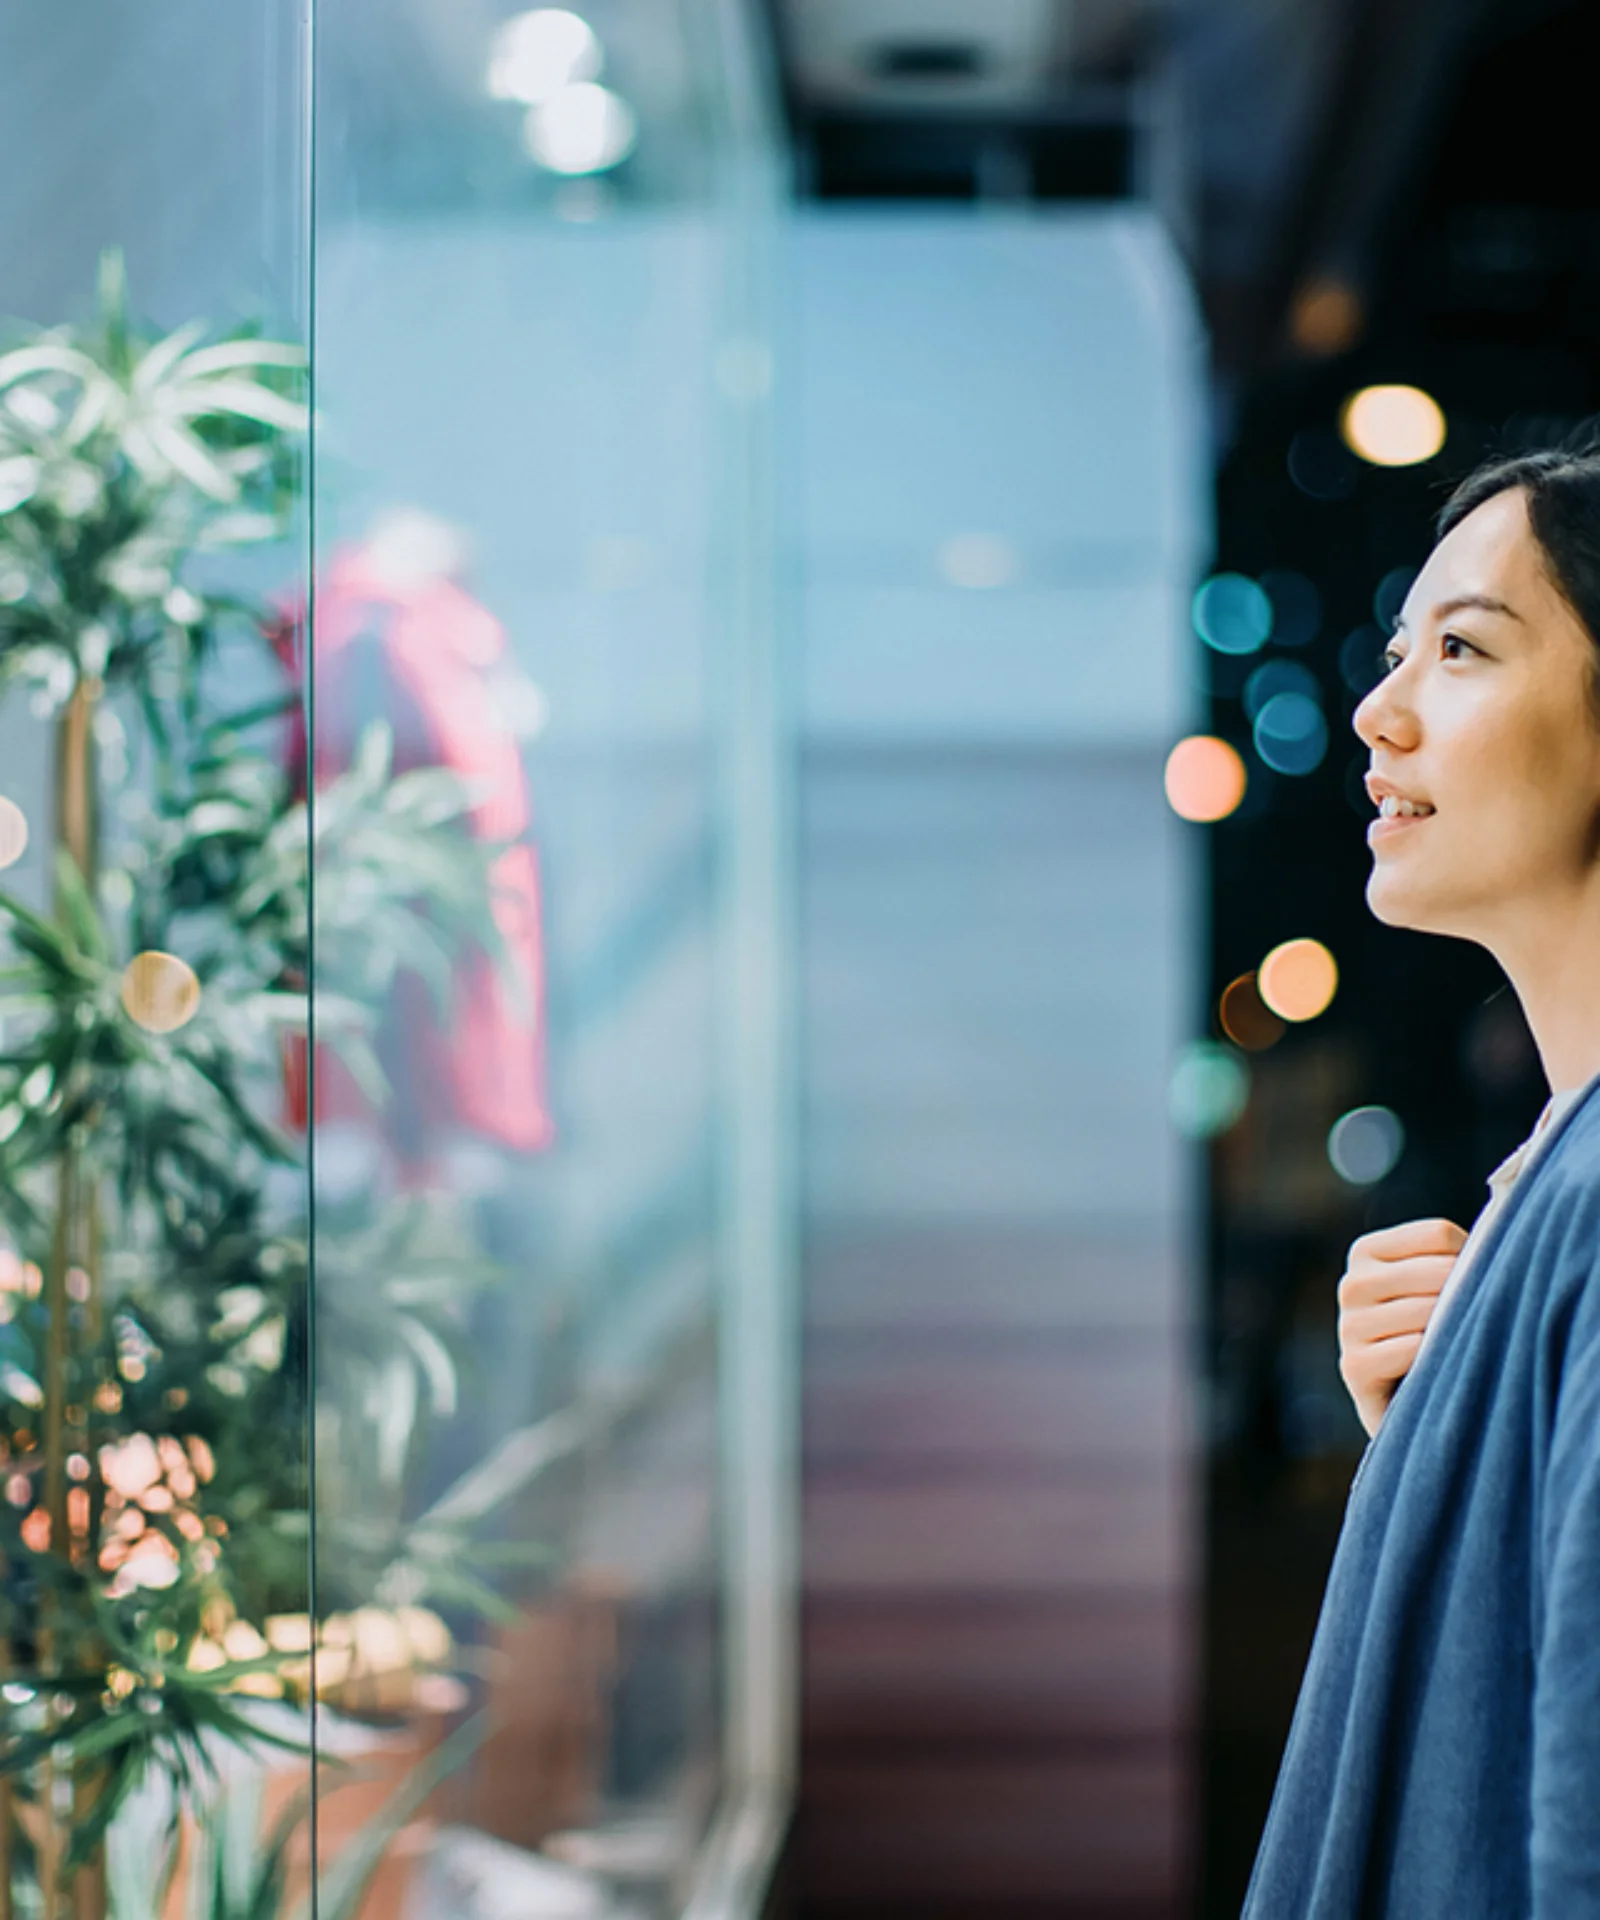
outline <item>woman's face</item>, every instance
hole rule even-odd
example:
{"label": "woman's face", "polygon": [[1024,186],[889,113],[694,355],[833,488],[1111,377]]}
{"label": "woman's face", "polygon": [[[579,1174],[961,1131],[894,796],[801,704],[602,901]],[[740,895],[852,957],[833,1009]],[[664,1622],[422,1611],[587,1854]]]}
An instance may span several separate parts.
{"label": "woman's face", "polygon": [[[1377,918],[1394,925],[1472,939],[1498,952],[1594,882],[1600,857],[1600,726],[1594,707],[1595,645],[1549,578],[1519,490],[1510,490],[1480,505],[1439,543],[1413,586],[1386,655],[1391,670],[1358,707],[1353,725],[1371,753],[1368,793],[1391,812],[1368,829],[1374,862],[1367,898]],[[1394,814],[1394,802],[1411,803],[1407,814]]]}

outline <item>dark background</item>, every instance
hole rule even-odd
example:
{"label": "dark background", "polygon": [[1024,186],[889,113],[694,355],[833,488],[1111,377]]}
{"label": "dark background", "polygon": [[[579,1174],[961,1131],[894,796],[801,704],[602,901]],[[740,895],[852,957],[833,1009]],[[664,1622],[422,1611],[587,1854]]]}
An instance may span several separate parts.
{"label": "dark background", "polygon": [[[1058,67],[1009,102],[899,104],[893,81],[982,61],[945,28],[884,57],[878,89],[844,101],[813,82],[794,7],[774,4],[802,191],[820,199],[1057,201],[1148,197],[1167,215],[1197,279],[1211,336],[1217,569],[1301,575],[1321,611],[1243,662],[1194,649],[1208,692],[1210,728],[1238,745],[1252,773],[1246,806],[1206,836],[1209,1004],[1279,939],[1310,933],[1337,955],[1342,987],[1328,1014],[1251,1057],[1254,1091],[1245,1117],[1209,1149],[1202,1370],[1207,1420],[1204,1659],[1198,1740],[1200,1913],[1238,1912],[1362,1436],[1337,1379],[1334,1284],[1356,1233],[1426,1212],[1471,1222],[1490,1171],[1531,1126],[1546,1093],[1521,1016],[1496,967],[1475,949],[1384,929],[1364,909],[1364,755],[1347,726],[1410,577],[1428,553],[1433,519],[1459,477],[1487,456],[1567,438],[1600,406],[1600,193],[1589,131],[1600,14],[1591,4],[1381,0],[1099,6]],[[1281,655],[1315,674],[1333,737],[1324,762],[1305,777],[1274,775],[1255,760],[1240,696],[1249,671]],[[1339,404],[1358,386],[1407,381],[1433,394],[1449,421],[1443,453],[1415,468],[1384,470],[1357,461],[1337,440]],[[1342,1185],[1327,1162],[1326,1131],[1341,1111],[1372,1102],[1394,1109],[1407,1144],[1391,1175],[1365,1190]],[[1006,1901],[1004,1850],[996,1850],[994,1906]]]}

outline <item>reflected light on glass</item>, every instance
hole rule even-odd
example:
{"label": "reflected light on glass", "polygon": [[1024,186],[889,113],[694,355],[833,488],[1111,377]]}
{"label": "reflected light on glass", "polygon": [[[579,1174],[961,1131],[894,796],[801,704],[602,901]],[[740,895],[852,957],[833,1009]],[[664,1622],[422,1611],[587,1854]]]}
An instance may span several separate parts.
{"label": "reflected light on glass", "polygon": [[178,1030],[196,1015],[202,991],[195,972],[179,956],[153,949],[136,954],[124,971],[120,994],[121,1002],[130,1019],[148,1031],[163,1034]]}
{"label": "reflected light on glass", "polygon": [[1434,457],[1443,446],[1447,431],[1445,417],[1437,402],[1423,390],[1405,384],[1371,386],[1357,391],[1346,400],[1340,414],[1340,429],[1347,446],[1370,464],[1386,467],[1413,466]]}
{"label": "reflected light on glass", "polygon": [[563,9],[540,9],[519,14],[504,23],[494,37],[486,86],[492,97],[541,106],[575,83],[595,80],[601,71],[602,53],[596,34],[580,16]]}
{"label": "reflected light on glass", "polygon": [[1339,1177],[1352,1186],[1370,1186],[1382,1180],[1392,1171],[1404,1151],[1405,1135],[1401,1121],[1393,1111],[1381,1105],[1368,1105],[1347,1112],[1331,1127],[1327,1144],[1328,1159]]}
{"label": "reflected light on glass", "polygon": [[1251,1083],[1248,1065],[1232,1048],[1214,1042],[1200,1041],[1189,1044],[1178,1058],[1169,1083],[1169,1113],[1174,1127],[1189,1139],[1207,1140],[1226,1131],[1239,1119],[1248,1103]]}
{"label": "reflected light on glass", "polygon": [[0,871],[10,867],[22,857],[28,845],[29,831],[26,816],[18,805],[6,796],[0,795]]}
{"label": "reflected light on glass", "polygon": [[982,533],[965,533],[948,538],[939,548],[938,565],[942,576],[951,584],[968,589],[993,589],[1009,583],[1017,573],[1017,554],[1011,543],[998,536]]}
{"label": "reflected light on glass", "polygon": [[1187,821],[1206,825],[1232,815],[1243,799],[1248,781],[1243,759],[1229,743],[1213,736],[1197,735],[1178,741],[1167,758],[1164,777],[1166,796],[1175,813]]}
{"label": "reflected light on glass", "polygon": [[1238,573],[1218,573],[1204,582],[1195,594],[1192,610],[1193,624],[1202,641],[1217,651],[1228,654],[1245,654],[1257,651],[1271,635],[1273,623],[1272,601],[1258,582]]}
{"label": "reflected light on glass", "polygon": [[1327,751],[1328,731],[1319,703],[1304,691],[1283,691],[1274,694],[1263,703],[1254,718],[1253,745],[1264,763],[1278,773],[1295,776],[1309,775],[1321,762]]}
{"label": "reflected light on glass", "polygon": [[1247,973],[1232,981],[1220,997],[1218,1008],[1219,1023],[1229,1039],[1248,1051],[1262,1051],[1274,1045],[1286,1032],[1285,1023],[1263,1002],[1255,973]]}
{"label": "reflected light on glass", "polygon": [[1296,938],[1276,946],[1264,959],[1258,971],[1257,982],[1261,998],[1272,1012],[1290,1023],[1308,1022],[1323,1013],[1334,998],[1338,983],[1338,967],[1328,947],[1313,938]]}
{"label": "reflected light on glass", "polygon": [[531,108],[524,122],[523,139],[528,155],[550,171],[571,177],[605,172],[624,161],[636,145],[637,125],[632,109],[617,94],[590,81],[567,86],[547,102]]}

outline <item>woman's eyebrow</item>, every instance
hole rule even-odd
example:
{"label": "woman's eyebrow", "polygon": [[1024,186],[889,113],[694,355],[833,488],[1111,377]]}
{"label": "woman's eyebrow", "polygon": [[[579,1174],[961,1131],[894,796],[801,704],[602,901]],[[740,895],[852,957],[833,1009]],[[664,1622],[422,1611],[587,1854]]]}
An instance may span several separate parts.
{"label": "woman's eyebrow", "polygon": [[[1507,603],[1493,596],[1475,593],[1465,593],[1440,603],[1432,611],[1435,617],[1442,617],[1454,612],[1469,609],[1476,609],[1504,616],[1525,624],[1523,616]],[[1403,615],[1396,619],[1395,631],[1401,630],[1406,624]]]}

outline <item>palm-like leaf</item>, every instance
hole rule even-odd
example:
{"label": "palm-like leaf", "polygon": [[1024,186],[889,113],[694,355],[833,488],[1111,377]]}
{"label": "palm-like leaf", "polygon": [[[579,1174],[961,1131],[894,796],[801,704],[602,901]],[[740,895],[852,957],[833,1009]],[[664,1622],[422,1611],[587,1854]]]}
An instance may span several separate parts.
{"label": "palm-like leaf", "polygon": [[[41,1550],[28,1505],[0,1502],[0,1564],[23,1576],[0,1584],[0,1630],[26,1649],[48,1609],[55,1673],[0,1728],[0,1769],[36,1811],[46,1757],[94,1785],[73,1816],[69,1861],[86,1861],[152,1778],[193,1808],[215,1803],[215,1754],[267,1738],[239,1686],[280,1670],[279,1658],[195,1670],[188,1657],[217,1609],[249,1621],[302,1610],[309,1521],[306,1364],[312,1336],[306,1232],[266,1196],[272,1169],[304,1164],[301,1146],[276,1126],[284,1035],[305,1036],[314,945],[319,1039],[337,1047],[377,1105],[384,1096],[372,1033],[402,966],[418,974],[443,1008],[463,949],[499,952],[489,874],[494,855],[464,831],[474,794],[442,771],[394,774],[388,730],[369,728],[348,771],[307,802],[295,797],[269,729],[288,698],[217,716],[208,690],[224,635],[262,637],[261,608],[195,577],[194,556],[278,537],[305,412],[303,353],[293,344],[187,326],[153,337],[130,324],[119,259],[106,258],[96,327],[39,333],[0,358],[0,681],[21,676],[50,708],[118,687],[148,749],[152,798],[128,845],[108,847],[99,891],[63,857],[49,915],[0,893],[0,1227],[37,1272],[52,1261],[64,1168],[87,1195],[104,1251],[94,1312],[73,1310],[63,1358],[42,1290],[5,1298],[0,1324],[0,1419],[10,1415],[9,1475],[43,1485],[38,1409],[47,1392],[78,1411],[92,1502],[107,1497],[98,1450],[154,1437],[204,1449],[214,1465],[187,1518],[205,1517],[203,1538],[160,1509],[140,1524],[173,1555],[170,1585],[119,1587],[94,1557]],[[325,1603],[437,1594],[493,1612],[498,1569],[529,1554],[479,1537],[495,1504],[474,1481],[451,1509],[409,1515],[404,1488],[430,1424],[455,1410],[469,1360],[462,1331],[471,1297],[499,1276],[425,1209],[402,1206],[374,1221],[322,1222],[317,1333],[324,1414],[340,1423],[327,1463],[327,1513],[344,1521],[324,1555]],[[128,961],[150,947],[184,954],[202,986],[198,1012],[174,1033],[154,1033],[131,1018],[121,996]],[[225,1866],[218,1828],[193,1920],[269,1920],[282,1906],[282,1833],[246,1871]],[[352,1909],[389,1834],[377,1828],[323,1891],[325,1914]]]}

